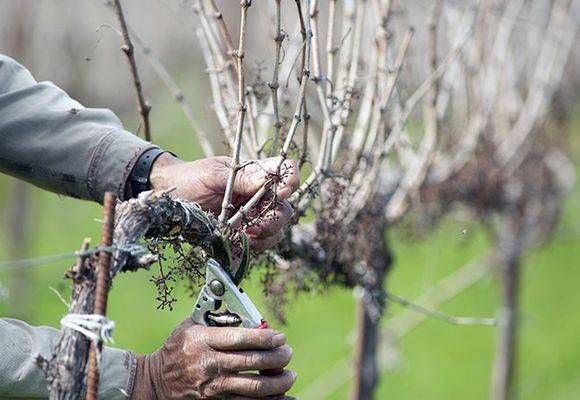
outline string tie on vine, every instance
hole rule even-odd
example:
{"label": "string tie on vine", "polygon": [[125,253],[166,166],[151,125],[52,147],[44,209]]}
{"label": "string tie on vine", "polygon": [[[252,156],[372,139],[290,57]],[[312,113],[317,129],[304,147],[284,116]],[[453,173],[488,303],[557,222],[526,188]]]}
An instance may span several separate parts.
{"label": "string tie on vine", "polygon": [[112,333],[115,327],[114,321],[108,319],[104,316],[95,314],[79,314],[71,313],[62,318],[60,322],[62,327],[72,329],[82,334],[95,343],[102,341],[106,343],[114,343],[112,337]]}

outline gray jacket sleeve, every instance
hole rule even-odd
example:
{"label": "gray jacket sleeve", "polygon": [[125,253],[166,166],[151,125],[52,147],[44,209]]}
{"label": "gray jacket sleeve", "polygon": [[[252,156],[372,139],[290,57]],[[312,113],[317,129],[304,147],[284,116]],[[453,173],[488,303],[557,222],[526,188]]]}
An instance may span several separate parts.
{"label": "gray jacket sleeve", "polygon": [[61,194],[101,202],[105,191],[113,191],[123,200],[125,192],[125,183],[136,160],[142,152],[154,146],[124,130],[120,121],[110,110],[85,108],[50,82],[36,82],[28,70],[9,57],[0,54],[0,171]]}
{"label": "gray jacket sleeve", "polygon": [[[0,399],[27,399],[48,398],[47,384],[42,372],[35,364],[35,359],[39,354],[47,358],[51,356],[52,349],[58,340],[60,335],[58,331],[49,327],[33,327],[21,321],[5,318],[0,320]],[[133,353],[111,348],[105,348],[102,354],[102,364],[99,388],[99,398],[107,400],[127,399],[127,395],[131,393],[133,384],[136,359]]]}

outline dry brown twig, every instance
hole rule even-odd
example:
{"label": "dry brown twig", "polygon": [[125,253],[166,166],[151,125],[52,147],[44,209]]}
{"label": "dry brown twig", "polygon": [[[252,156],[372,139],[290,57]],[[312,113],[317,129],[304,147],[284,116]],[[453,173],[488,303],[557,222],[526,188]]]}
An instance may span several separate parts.
{"label": "dry brown twig", "polygon": [[247,110],[246,101],[246,92],[243,60],[244,60],[245,43],[247,30],[247,22],[248,10],[251,5],[251,0],[242,0],[240,4],[241,6],[241,15],[240,32],[238,48],[233,54],[237,61],[238,89],[238,117],[236,130],[234,147],[231,162],[230,170],[222,204],[221,212],[219,216],[219,221],[223,223],[227,221],[230,211],[234,206],[231,204],[236,176],[240,168],[240,157],[242,142],[242,136],[244,132],[244,121]]}
{"label": "dry brown twig", "polygon": [[144,131],[144,136],[147,141],[152,141],[149,115],[151,106],[144,97],[142,85],[138,70],[134,52],[134,47],[131,40],[128,28],[121,4],[121,0],[112,0],[122,33],[124,43],[121,49],[126,55],[129,64],[138,103],[139,110],[142,120]]}
{"label": "dry brown twig", "polygon": [[230,148],[234,147],[232,130],[226,106],[225,107],[223,92],[221,88],[218,75],[219,75],[219,71],[215,65],[215,61],[207,43],[205,33],[203,29],[199,28],[196,32],[205,61],[207,68],[206,72],[208,73],[213,103],[213,109],[219,123]]}
{"label": "dry brown twig", "polygon": [[[300,77],[300,86],[297,100],[292,122],[290,126],[283,145],[280,151],[280,160],[275,174],[279,175],[281,167],[287,159],[291,144],[292,144],[299,125],[302,120],[303,110],[306,94],[306,90],[310,75],[310,71],[308,67],[310,63],[311,30],[305,24],[304,29],[305,44],[304,46],[302,66],[304,66]],[[242,206],[234,216],[227,221],[230,226],[236,226],[248,212],[259,203],[262,198],[270,191],[275,182],[275,179],[269,179],[255,195],[243,206]],[[301,6],[298,7],[301,16]],[[307,0],[308,5],[310,0]]]}
{"label": "dry brown twig", "polygon": [[270,152],[270,156],[276,154],[280,135],[280,131],[282,124],[279,113],[279,99],[278,94],[279,84],[279,80],[280,58],[282,46],[285,36],[281,28],[281,0],[275,0],[276,14],[276,29],[275,37],[273,38],[275,45],[275,55],[272,81],[267,84],[271,88],[274,117],[274,131],[272,141],[272,146]]}
{"label": "dry brown twig", "polygon": [[216,153],[207,133],[202,127],[200,123],[194,115],[193,111],[183,92],[178,85],[169,72],[157,56],[153,52],[133,30],[129,28],[134,41],[141,47],[143,54],[163,83],[177,102],[182,110],[193,129],[193,131],[200,143],[203,153],[208,157],[214,156]]}
{"label": "dry brown twig", "polygon": [[236,109],[237,102],[235,93],[236,93],[231,66],[234,65],[237,73],[237,61],[233,52],[226,57],[231,60],[227,61],[222,52],[219,43],[219,38],[216,37],[212,28],[212,22],[224,21],[221,19],[212,18],[203,0],[196,0],[193,6],[194,13],[199,17],[200,27],[196,31],[204,58],[206,63],[213,98],[214,110],[227,140],[228,144],[231,149],[235,149],[235,134],[232,121],[235,116],[230,112]]}
{"label": "dry brown twig", "polygon": [[[193,129],[193,133],[197,136],[205,156],[209,157],[215,155],[215,151],[207,133],[194,115],[193,111],[183,92],[177,83],[172,77],[170,73],[159,58],[130,25],[126,23],[128,31],[133,40],[141,49],[143,54],[159,78],[179,105]],[[106,1],[105,4],[114,10],[116,9],[112,1]],[[123,39],[123,32],[112,29],[116,33]]]}
{"label": "dry brown twig", "polygon": [[210,4],[211,4],[214,15],[219,27],[219,29],[224,39],[228,49],[228,53],[234,62],[233,64],[237,69],[237,64],[235,61],[235,50],[233,42],[230,34],[226,24],[225,23],[222,12],[219,9],[215,1],[216,0],[210,0]]}

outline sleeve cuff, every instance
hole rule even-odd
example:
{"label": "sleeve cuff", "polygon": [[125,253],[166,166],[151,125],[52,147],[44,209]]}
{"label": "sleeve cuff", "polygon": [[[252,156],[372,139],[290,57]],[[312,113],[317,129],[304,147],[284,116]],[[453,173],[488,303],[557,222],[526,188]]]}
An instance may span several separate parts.
{"label": "sleeve cuff", "polygon": [[136,357],[134,353],[130,351],[126,351],[113,348],[105,348],[102,361],[102,373],[100,378],[99,391],[99,398],[106,400],[125,400],[131,398],[135,379],[136,369]]}
{"label": "sleeve cuff", "polygon": [[102,204],[104,193],[107,191],[111,191],[117,194],[119,200],[125,200],[126,186],[128,178],[137,160],[142,153],[157,146],[143,140],[127,131],[121,130],[116,130],[110,132],[101,139],[94,151],[92,155],[88,171],[87,184],[90,198]]}

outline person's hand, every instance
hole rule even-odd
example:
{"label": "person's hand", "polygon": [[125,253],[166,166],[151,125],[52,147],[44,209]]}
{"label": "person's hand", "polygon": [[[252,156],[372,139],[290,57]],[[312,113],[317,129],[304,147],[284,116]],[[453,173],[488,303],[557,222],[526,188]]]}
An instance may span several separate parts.
{"label": "person's hand", "polygon": [[215,327],[207,327],[196,325],[188,318],[173,333],[161,348],[151,355],[138,356],[134,388],[131,398],[136,400],[203,399],[225,399],[232,400],[255,399],[290,399],[282,395],[291,388],[296,379],[296,373],[288,370],[277,376],[261,376],[256,373],[246,372],[267,369],[285,368],[291,360],[292,349],[286,343],[285,335],[273,330]]}
{"label": "person's hand", "polygon": [[[213,212],[216,216],[220,213],[222,201],[230,171],[231,157],[212,157],[191,162],[182,161],[168,153],[159,156],[151,169],[150,180],[153,189],[160,190],[175,188],[173,195],[178,198],[196,202],[204,209]],[[250,238],[252,247],[259,251],[270,247],[277,243],[282,237],[282,227],[288,222],[293,212],[292,208],[286,200],[299,186],[298,170],[295,162],[287,159],[280,170],[284,172],[282,180],[277,187],[277,197],[279,201],[277,208],[271,211],[267,218],[262,218],[259,223],[248,228],[246,232]],[[279,157],[274,157],[248,164],[242,169],[238,171],[234,186],[232,202],[236,208],[244,204],[261,188],[268,178],[268,174],[275,173],[280,161]]]}

